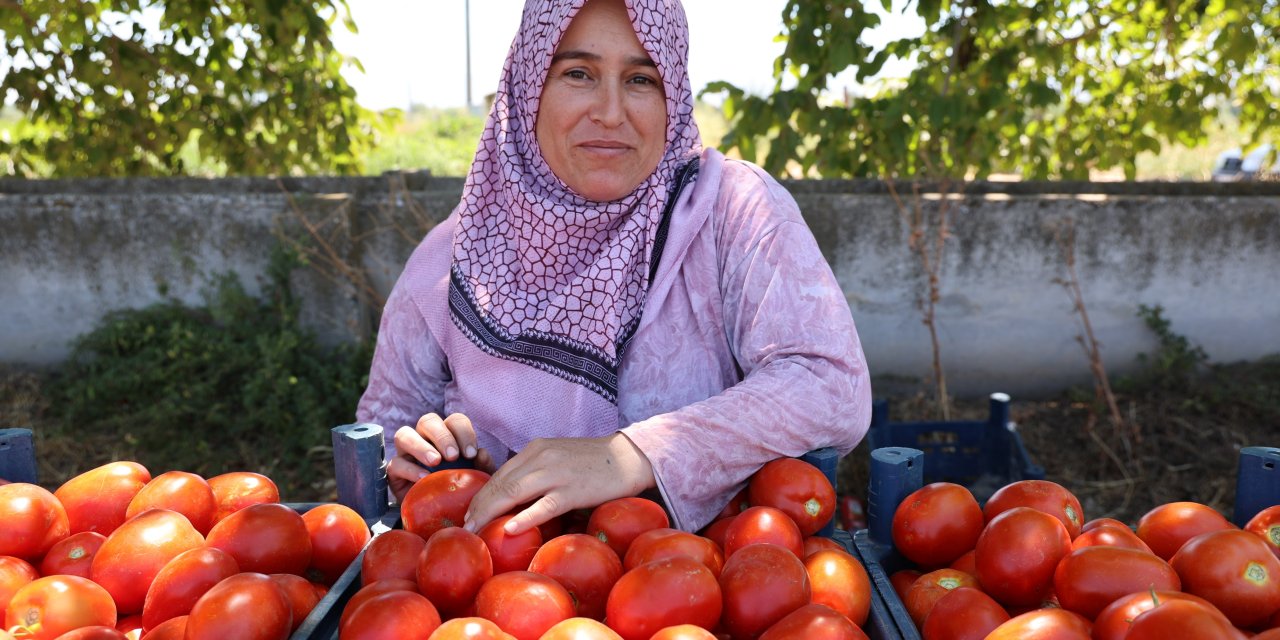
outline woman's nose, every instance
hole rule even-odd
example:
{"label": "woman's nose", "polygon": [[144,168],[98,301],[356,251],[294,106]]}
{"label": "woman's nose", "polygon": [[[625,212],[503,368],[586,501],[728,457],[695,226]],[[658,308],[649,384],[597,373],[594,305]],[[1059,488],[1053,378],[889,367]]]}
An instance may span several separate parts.
{"label": "woman's nose", "polygon": [[613,128],[621,125],[625,119],[625,92],[620,83],[607,82],[600,84],[591,113],[591,120],[604,127]]}

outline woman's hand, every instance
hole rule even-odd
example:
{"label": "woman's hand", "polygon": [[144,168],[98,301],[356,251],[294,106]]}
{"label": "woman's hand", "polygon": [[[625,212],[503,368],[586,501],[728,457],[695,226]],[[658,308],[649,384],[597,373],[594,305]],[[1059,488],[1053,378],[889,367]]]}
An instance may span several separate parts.
{"label": "woman's hand", "polygon": [[526,448],[503,465],[474,497],[465,519],[464,527],[473,533],[496,517],[510,512],[521,504],[533,503],[510,519],[504,527],[508,534],[518,534],[574,509],[593,507],[612,499],[636,495],[657,485],[652,468],[646,456],[621,432],[599,438],[566,438],[533,440]]}
{"label": "woman's hand", "polygon": [[475,468],[492,473],[494,469],[488,450],[477,448],[477,440],[473,426],[465,415],[456,413],[442,419],[434,412],[421,417],[415,427],[402,426],[395,434],[394,438],[397,454],[387,465],[388,486],[399,502],[412,485],[430,472],[429,468],[440,464],[444,461],[454,461],[461,457],[473,459]]}

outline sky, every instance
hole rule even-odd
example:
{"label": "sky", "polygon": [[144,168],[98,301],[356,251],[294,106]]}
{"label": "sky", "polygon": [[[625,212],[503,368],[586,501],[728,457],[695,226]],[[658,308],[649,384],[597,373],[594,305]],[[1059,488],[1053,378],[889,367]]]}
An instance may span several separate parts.
{"label": "sky", "polygon": [[[360,59],[364,73],[351,69],[344,74],[356,89],[359,103],[370,109],[405,108],[413,104],[435,107],[460,107],[466,105],[466,0],[347,0],[360,33],[354,35],[337,25],[332,36],[340,52]],[[710,81],[727,80],[755,94],[769,93],[773,87],[772,66],[784,44],[773,40],[781,31],[781,13],[788,0],[684,0],[690,27],[690,79],[696,94]],[[478,105],[496,88],[503,61],[519,24],[523,0],[470,0],[471,50],[471,102]],[[891,39],[924,29],[918,19],[896,12],[883,16],[884,24],[872,38]]]}

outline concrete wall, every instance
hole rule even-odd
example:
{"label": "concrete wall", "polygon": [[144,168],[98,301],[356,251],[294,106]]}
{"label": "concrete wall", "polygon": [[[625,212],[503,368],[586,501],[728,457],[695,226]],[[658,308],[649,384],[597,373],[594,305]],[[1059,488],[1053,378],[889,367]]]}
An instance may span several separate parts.
{"label": "concrete wall", "polygon": [[[1137,354],[1154,350],[1155,338],[1136,315],[1140,304],[1162,305],[1175,330],[1203,347],[1215,362],[1248,360],[1280,352],[1280,184],[1084,184],[978,183],[960,197],[922,196],[921,207],[934,213],[946,200],[952,227],[941,264],[936,320],[949,387],[960,396],[1002,390],[1018,395],[1040,395],[1092,380],[1077,338],[1082,328],[1065,289],[1055,281],[1066,276],[1066,258],[1055,234],[1067,220],[1074,222],[1077,276],[1106,364],[1112,375],[1133,371]],[[259,291],[278,229],[290,238],[324,238],[322,254],[361,268],[366,286],[336,273],[298,272],[294,283],[305,302],[305,321],[330,341],[354,339],[376,323],[378,299],[387,292],[416,241],[457,202],[462,180],[413,175],[370,178],[0,181],[0,363],[47,366],[66,358],[72,338],[91,329],[109,310],[143,306],[169,297],[197,305],[212,273],[236,272],[251,291]],[[789,183],[846,293],[880,391],[913,389],[929,374],[933,350],[917,304],[926,284],[917,260],[907,246],[909,227],[883,182],[803,181]],[[916,202],[906,184],[897,189],[908,210]],[[307,235],[302,220],[316,228],[316,236]]]}

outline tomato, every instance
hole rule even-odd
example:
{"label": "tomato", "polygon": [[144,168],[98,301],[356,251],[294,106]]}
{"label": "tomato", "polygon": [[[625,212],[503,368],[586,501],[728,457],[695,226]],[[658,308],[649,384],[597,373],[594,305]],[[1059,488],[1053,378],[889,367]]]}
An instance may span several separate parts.
{"label": "tomato", "polygon": [[1210,608],[1190,600],[1171,600],[1140,614],[1132,621],[1125,640],[1168,640],[1173,637],[1182,640],[1243,640],[1247,637]]}
{"label": "tomato", "polygon": [[647,640],[660,629],[681,624],[689,624],[708,629],[713,628],[721,617],[722,607],[722,588],[706,565],[687,557],[677,556],[642,565],[623,574],[608,595],[605,619],[608,625],[626,640]]}
{"label": "tomato", "polygon": [[138,640],[142,633],[142,618],[141,614],[133,614],[128,616],[118,617],[115,628],[125,634],[131,640]]}
{"label": "tomato", "polygon": [[312,583],[305,578],[294,574],[272,574],[268,576],[281,590],[290,604],[292,615],[292,622],[290,631],[296,631],[318,603],[321,597]]}
{"label": "tomato", "polygon": [[340,640],[396,640],[409,637],[426,637],[441,625],[441,619],[434,605],[425,597],[418,593],[409,591],[394,591],[377,595],[360,603],[352,610],[347,626],[339,633]]}
{"label": "tomato", "polygon": [[338,627],[340,637],[350,622],[351,616],[361,603],[383,594],[398,591],[406,591],[418,593],[417,585],[414,581],[398,578],[390,578],[369,583],[357,591],[347,602],[340,616]]}
{"label": "tomato", "polygon": [[15,633],[19,637],[34,640],[48,640],[79,627],[98,625],[114,627],[117,617],[116,606],[107,590],[88,579],[76,576],[47,576],[32,581],[16,591],[6,607],[4,627],[11,629],[21,627],[23,631]]}
{"label": "tomato", "polygon": [[1169,564],[1149,552],[1117,547],[1097,546],[1078,549],[1065,556],[1059,563],[1054,574],[1054,591],[1061,606],[1092,620],[1108,605],[1120,597],[1139,591],[1162,590],[1176,591],[1181,589],[1180,577]]}
{"label": "tomato", "polygon": [[528,571],[530,561],[543,542],[540,530],[536,527],[514,535],[509,534],[502,528],[514,515],[508,514],[496,518],[479,530],[478,535],[488,547],[492,562],[494,574],[503,573],[510,571]]}
{"label": "tomato", "polygon": [[909,587],[903,600],[903,604],[918,629],[923,627],[924,621],[937,601],[951,590],[962,587],[978,588],[979,584],[975,577],[967,573],[952,569],[939,569],[924,574]]}
{"label": "tomato", "polygon": [[141,640],[184,640],[188,616],[184,615],[166,621],[161,623],[154,628],[146,632],[141,636]]}
{"label": "tomato", "polygon": [[126,520],[126,511],[131,500],[151,479],[151,474],[142,464],[129,461],[116,461],[94,468],[70,479],[55,490],[54,494],[65,508],[69,520],[70,532],[95,531],[107,536]]}
{"label": "tomato", "polygon": [[1072,545],[1073,550],[1091,546],[1109,546],[1126,548],[1154,554],[1148,545],[1129,528],[1110,524],[1101,524],[1083,532],[1073,540]]}
{"label": "tomato", "polygon": [[809,536],[804,539],[803,544],[803,557],[807,557],[820,550],[827,549],[841,551],[845,550],[841,544],[830,538],[819,536]]}
{"label": "tomato", "polygon": [[1073,541],[1081,533],[1085,521],[1082,507],[1076,496],[1064,487],[1054,482],[1046,480],[1021,480],[1006,485],[997,490],[988,500],[983,508],[984,516],[988,522],[1000,513],[1016,506],[1029,507],[1052,515],[1063,523]]}
{"label": "tomato", "polygon": [[813,535],[829,522],[835,514],[836,494],[831,482],[823,472],[811,464],[794,458],[781,458],[767,462],[750,478],[748,488],[750,505],[774,507],[786,513],[798,526],[803,536]]}
{"label": "tomato", "polygon": [[234,471],[211,477],[207,481],[214,495],[217,506],[214,518],[215,523],[236,511],[254,504],[277,503],[281,500],[277,485],[267,476],[257,473],[245,471]]}
{"label": "tomato", "polygon": [[311,548],[311,561],[306,573],[309,579],[331,586],[351,564],[370,540],[372,533],[363,518],[351,508],[341,504],[332,503],[317,506],[302,514],[302,520],[310,538]]}
{"label": "tomato", "polygon": [[429,636],[427,640],[508,640],[513,637],[503,631],[491,621],[477,617],[467,617],[463,618],[455,618],[444,622]]}
{"label": "tomato", "polygon": [[623,640],[619,635],[603,623],[589,618],[575,617],[557,623],[540,636],[539,640]]}
{"label": "tomato", "polygon": [[702,563],[718,578],[724,563],[724,557],[720,548],[710,539],[686,532],[668,528],[647,530],[633,541],[623,561],[623,570],[629,570],[652,561],[675,556],[689,557]]}
{"label": "tomato", "polygon": [[1087,532],[1092,529],[1099,526],[1108,525],[1123,528],[1129,528],[1129,525],[1117,519],[1106,517],[1092,519],[1086,522],[1082,525],[1081,530],[1082,533]]}
{"label": "tomato", "polygon": [[741,490],[737,492],[729,502],[715,518],[718,519],[729,517],[736,515],[747,508],[751,506],[749,495],[749,486],[744,486]]}
{"label": "tomato", "polygon": [[556,623],[574,616],[574,606],[571,595],[556,581],[546,576],[526,571],[513,571],[495,575],[483,584],[476,597],[476,615],[493,621],[504,631],[514,636],[519,640],[536,640]]}
{"label": "tomato", "polygon": [[929,568],[946,566],[975,546],[984,524],[983,511],[970,491],[961,485],[947,482],[937,482],[924,486],[905,497],[895,510],[892,522],[891,536],[894,546],[903,556],[922,567]]}
{"label": "tomato", "polygon": [[1171,502],[1156,507],[1144,514],[1139,520],[1136,533],[1156,555],[1168,561],[1185,542],[1198,535],[1206,532],[1237,528],[1233,524],[1211,507],[1196,502]]}
{"label": "tomato", "polygon": [[1009,615],[1001,605],[979,589],[971,587],[958,587],[944,593],[932,606],[920,629],[924,638],[931,640],[982,640],[997,627],[1010,619]]}
{"label": "tomato", "polygon": [[1280,627],[1272,627],[1272,628],[1257,634],[1251,637],[1251,640],[1280,640]]}
{"label": "tomato", "polygon": [[128,640],[128,637],[122,632],[111,626],[99,625],[81,627],[56,636],[56,640]]}
{"label": "tomato", "polygon": [[418,563],[415,577],[418,591],[428,598],[446,618],[459,615],[472,604],[479,589],[495,572],[489,549],[481,537],[457,526],[438,530],[426,543],[423,550],[418,556]]}
{"label": "tomato", "polygon": [[843,550],[823,549],[808,556],[803,560],[811,589],[811,602],[825,605],[848,618],[853,624],[861,627],[867,620],[871,603],[871,586],[870,579],[862,563]]}
{"label": "tomato", "polygon": [[425,546],[426,542],[420,535],[401,529],[393,529],[375,537],[369,542],[361,561],[361,576],[362,586],[385,579],[394,578],[416,581],[419,556]]}
{"label": "tomato", "polygon": [[797,525],[782,511],[772,507],[756,506],[749,508],[734,518],[725,531],[724,554],[726,559],[730,557],[738,550],[752,544],[761,543],[770,543],[788,549],[798,558],[803,557],[803,537]]}
{"label": "tomato", "polygon": [[729,526],[736,517],[736,515],[717,519],[702,530],[701,535],[712,541],[723,551],[725,540],[725,535]]}
{"label": "tomato", "polygon": [[41,575],[74,575],[89,578],[93,558],[106,539],[104,535],[91,531],[83,531],[64,538],[49,549],[41,561],[40,568]]}
{"label": "tomato", "polygon": [[720,577],[720,586],[723,593],[723,613],[721,623],[733,638],[753,638],[794,610],[811,602],[811,589],[804,564],[785,548],[776,545],[759,543],[746,546],[729,556]]}
{"label": "tomato", "polygon": [[907,593],[911,585],[923,575],[920,571],[908,568],[893,572],[889,577],[891,585],[900,600],[905,599]]}
{"label": "tomato", "polygon": [[698,626],[689,624],[682,624],[662,628],[651,637],[650,640],[718,640],[718,638],[708,630]]}
{"label": "tomato", "polygon": [[837,501],[837,512],[840,519],[840,527],[851,532],[867,528],[866,506],[863,500],[855,496],[847,495],[839,495]]}
{"label": "tomato", "polygon": [[210,547],[198,547],[181,553],[164,565],[155,576],[146,593],[142,609],[143,629],[148,630],[171,618],[188,614],[199,597],[224,579],[240,572],[238,564],[230,555],[218,549]]}
{"label": "tomato", "polygon": [[40,572],[31,564],[24,560],[10,556],[0,556],[0,611],[4,610],[14,593],[20,588],[40,577]]}
{"label": "tomato", "polygon": [[0,537],[0,556],[10,556],[37,561],[56,543],[70,534],[67,514],[63,506],[53,493],[37,485],[25,483],[12,483],[0,486],[0,521],[4,526],[4,535]]}
{"label": "tomato", "polygon": [[1215,531],[1199,535],[1186,542],[1172,558],[1171,564],[1181,578],[1183,590],[1201,597],[1215,605],[1234,625],[1241,627],[1250,627],[1265,621],[1280,608],[1280,562],[1259,537],[1246,531],[1231,529]]}
{"label": "tomato", "polygon": [[202,535],[206,535],[212,526],[217,509],[217,503],[212,490],[204,479],[196,474],[180,471],[169,471],[153,478],[131,500],[126,510],[126,520],[144,511],[155,508],[166,509],[183,514]]}
{"label": "tomato", "polygon": [[1183,599],[1195,601],[1209,608],[1225,620],[1227,619],[1209,602],[1197,596],[1179,591],[1146,590],[1128,594],[1117,599],[1108,605],[1095,617],[1093,630],[1094,640],[1123,640],[1128,632],[1132,622],[1141,613],[1176,599]]}
{"label": "tomato", "polygon": [[185,517],[176,512],[160,509],[154,509],[138,515],[118,527],[106,538],[92,562],[91,579],[103,586],[112,596],[121,614],[132,614],[142,611],[147,592],[154,579],[165,565],[183,552],[203,546],[205,541]]}
{"label": "tomato", "polygon": [[950,564],[948,568],[967,573],[977,578],[976,559],[976,550],[970,550],[959,557]]}
{"label": "tomato", "polygon": [[310,534],[301,516],[290,507],[276,503],[253,504],[231,514],[213,526],[207,537],[207,545],[221,549],[236,559],[242,572],[270,573],[285,573],[304,574],[311,561],[312,553]]}
{"label": "tomato", "polygon": [[620,558],[625,558],[627,550],[632,541],[643,532],[653,529],[670,527],[670,520],[661,506],[654,501],[639,497],[625,497],[608,501],[596,507],[592,512],[587,524],[586,534],[595,536],[610,546]]}
{"label": "tomato", "polygon": [[785,616],[766,630],[763,634],[759,636],[759,640],[867,640],[867,635],[843,615],[822,604],[809,604],[798,609]]}
{"label": "tomato", "polygon": [[1014,507],[998,515],[983,529],[975,548],[975,564],[982,590],[1005,606],[1031,606],[1040,603],[1052,586],[1054,571],[1058,563],[1070,550],[1070,537],[1064,525],[1054,516],[1026,507]]}
{"label": "tomato", "polygon": [[1048,608],[1033,610],[1016,616],[1001,624],[985,637],[985,640],[1091,640],[1091,625],[1089,621],[1078,614],[1063,609]]}
{"label": "tomato", "polygon": [[567,534],[549,540],[538,549],[529,566],[530,571],[551,577],[564,587],[573,596],[577,616],[600,620],[604,618],[607,599],[610,591],[623,573],[623,565],[613,550],[598,538],[585,534]]}
{"label": "tomato", "polygon": [[1262,510],[1247,522],[1244,529],[1261,537],[1275,555],[1280,559],[1280,505],[1275,505]]}
{"label": "tomato", "polygon": [[262,640],[286,638],[292,626],[292,607],[283,591],[266,575],[255,572],[244,572],[226,578],[210,589],[198,599],[192,608],[187,621],[185,640]]}
{"label": "tomato", "polygon": [[446,469],[433,472],[418,481],[409,489],[401,503],[401,511],[404,529],[417,534],[425,540],[438,530],[453,526],[462,526],[472,498],[490,480],[490,474],[472,469]]}

